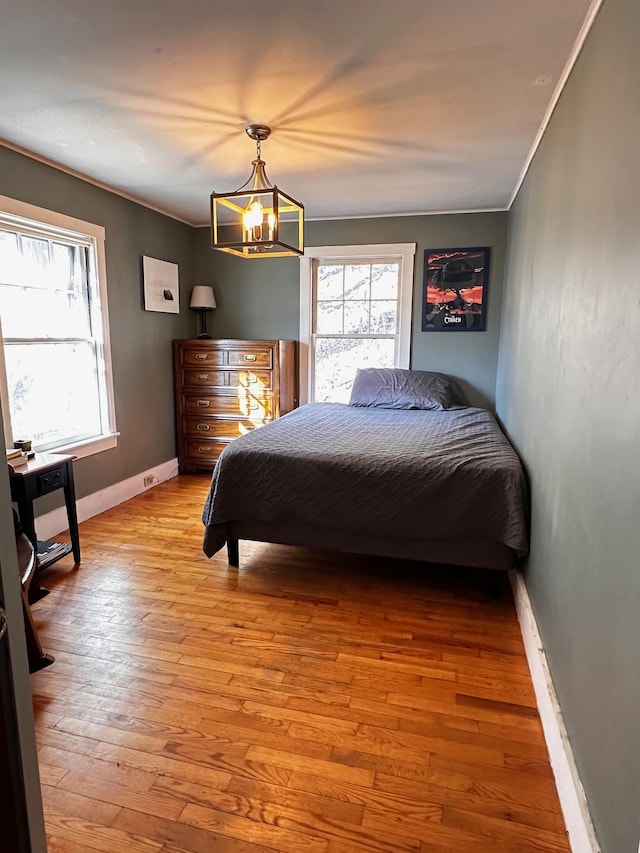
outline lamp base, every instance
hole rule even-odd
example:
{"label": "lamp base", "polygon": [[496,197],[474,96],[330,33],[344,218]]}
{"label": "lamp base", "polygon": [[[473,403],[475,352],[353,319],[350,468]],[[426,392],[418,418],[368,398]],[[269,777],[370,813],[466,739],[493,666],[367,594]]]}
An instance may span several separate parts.
{"label": "lamp base", "polygon": [[207,333],[207,324],[206,319],[207,309],[200,308],[195,309],[199,315],[199,333],[197,336],[198,339],[210,339],[211,336]]}
{"label": "lamp base", "polygon": [[205,332],[204,333],[200,333],[197,337],[197,339],[212,339],[210,338],[212,337]]}

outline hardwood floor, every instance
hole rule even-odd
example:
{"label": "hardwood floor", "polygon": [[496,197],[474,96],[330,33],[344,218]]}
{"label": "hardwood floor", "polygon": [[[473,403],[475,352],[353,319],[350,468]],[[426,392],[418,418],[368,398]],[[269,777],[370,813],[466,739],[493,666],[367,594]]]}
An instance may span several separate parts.
{"label": "hardwood floor", "polygon": [[80,525],[83,565],[76,571],[68,557],[41,575],[51,594],[32,608],[45,649],[57,658],[51,667],[31,676],[50,853],[208,853],[212,851],[312,853],[467,851],[569,851],[512,601],[490,599],[482,572],[242,542],[240,570],[228,568],[225,553],[209,561],[202,553],[200,513],[210,478],[198,475],[177,478]]}

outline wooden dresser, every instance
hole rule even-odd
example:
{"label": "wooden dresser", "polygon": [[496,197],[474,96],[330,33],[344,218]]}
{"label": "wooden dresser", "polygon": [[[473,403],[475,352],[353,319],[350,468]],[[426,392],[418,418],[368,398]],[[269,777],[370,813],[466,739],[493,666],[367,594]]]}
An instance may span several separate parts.
{"label": "wooden dresser", "polygon": [[178,457],[180,473],[189,473],[201,469],[213,469],[216,459],[230,441],[290,411],[298,405],[297,378],[297,342],[278,340],[261,341],[194,339],[174,341],[174,366]]}

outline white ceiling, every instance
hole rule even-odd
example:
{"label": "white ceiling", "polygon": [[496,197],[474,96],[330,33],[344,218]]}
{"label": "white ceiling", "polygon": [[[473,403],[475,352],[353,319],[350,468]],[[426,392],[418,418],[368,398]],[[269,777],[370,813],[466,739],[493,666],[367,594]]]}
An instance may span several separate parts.
{"label": "white ceiling", "polygon": [[3,0],[0,31],[0,138],[193,224],[207,223],[209,193],[234,190],[248,178],[256,144],[243,133],[248,122],[267,123],[274,131],[261,149],[272,182],[304,203],[309,218],[506,208],[590,6],[588,0],[182,0]]}

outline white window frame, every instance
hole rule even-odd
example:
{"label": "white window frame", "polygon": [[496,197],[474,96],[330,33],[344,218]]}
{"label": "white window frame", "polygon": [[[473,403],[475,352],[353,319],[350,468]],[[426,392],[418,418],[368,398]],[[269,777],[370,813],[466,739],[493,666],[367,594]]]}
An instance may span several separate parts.
{"label": "white window frame", "polygon": [[[103,434],[97,437],[56,447],[52,452],[59,453],[72,453],[79,459],[117,446],[118,433],[116,427],[115,408],[109,327],[104,227],[0,195],[0,226],[6,224],[13,228],[46,228],[53,236],[58,228],[61,236],[72,234],[85,239],[89,238],[95,260],[95,273],[99,298],[99,310],[100,322],[94,332],[98,340],[104,372],[103,379],[104,386],[103,401],[106,406],[106,419]],[[12,447],[13,439],[4,354],[4,342],[0,326],[0,398],[4,417],[5,447]]]}
{"label": "white window frame", "polygon": [[379,261],[399,261],[399,303],[396,356],[395,367],[410,368],[410,359],[414,266],[416,243],[306,247],[300,262],[300,334],[299,373],[300,405],[313,401],[312,349],[314,341],[312,324],[313,318],[313,289],[314,263],[318,261],[333,260],[347,262],[356,259],[364,262]]}

